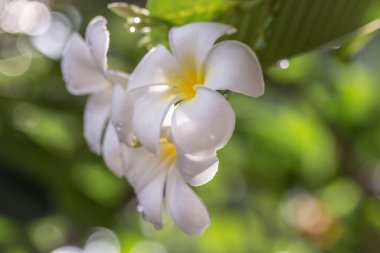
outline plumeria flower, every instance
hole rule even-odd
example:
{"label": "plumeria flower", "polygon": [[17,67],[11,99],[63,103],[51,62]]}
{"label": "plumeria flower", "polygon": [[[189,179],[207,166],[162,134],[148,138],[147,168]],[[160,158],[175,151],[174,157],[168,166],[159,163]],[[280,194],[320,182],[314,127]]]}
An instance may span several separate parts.
{"label": "plumeria flower", "polygon": [[113,232],[107,229],[103,228],[99,228],[91,235],[87,241],[85,246],[83,249],[73,246],[65,246],[52,251],[52,253],[120,253],[120,248],[119,243],[116,237]]}
{"label": "plumeria flower", "polygon": [[[177,146],[186,153],[195,155],[204,154],[211,154],[225,145],[233,134],[235,123],[235,115],[229,103],[217,90],[229,90],[254,97],[264,94],[264,83],[261,67],[253,51],[245,45],[237,41],[224,41],[213,45],[220,36],[236,31],[233,27],[223,24],[207,22],[197,22],[178,27],[172,28],[169,33],[169,39],[172,55],[165,47],[160,45],[148,52],[136,68],[131,76],[127,90],[134,102],[133,129],[135,134],[146,149],[156,154],[159,152],[159,142],[162,132],[162,123],[169,110],[175,106],[174,112],[171,118],[171,126],[172,134]],[[116,114],[115,122],[119,122],[121,126],[126,117],[121,114]],[[130,129],[121,127],[120,132],[119,136],[130,134]]]}
{"label": "plumeria flower", "polygon": [[112,99],[114,93],[118,93],[125,89],[128,82],[129,76],[125,73],[109,70],[107,64],[107,53],[109,45],[109,33],[106,27],[107,22],[104,17],[99,16],[92,19],[86,30],[85,40],[77,33],[73,34],[68,43],[62,58],[62,63],[61,67],[66,86],[69,92],[75,95],[90,95],[85,108],[84,117],[84,136],[90,148],[99,155],[102,154],[106,164],[113,172],[119,176],[123,173],[123,163],[121,153],[120,146],[114,126],[110,123]]}
{"label": "plumeria flower", "polygon": [[174,143],[168,138],[162,138],[158,146],[158,155],[153,154],[142,147],[138,148],[128,148],[124,145],[124,160],[127,168],[126,172],[126,176],[136,193],[139,205],[143,213],[144,219],[150,222],[158,229],[163,228],[162,213],[165,206],[166,206],[173,221],[181,230],[190,235],[200,235],[206,229],[210,222],[208,211],[202,202],[193,191],[189,185],[196,186],[204,184],[213,178],[217,170],[218,164],[218,160],[215,153],[206,155],[190,155],[185,153]]}

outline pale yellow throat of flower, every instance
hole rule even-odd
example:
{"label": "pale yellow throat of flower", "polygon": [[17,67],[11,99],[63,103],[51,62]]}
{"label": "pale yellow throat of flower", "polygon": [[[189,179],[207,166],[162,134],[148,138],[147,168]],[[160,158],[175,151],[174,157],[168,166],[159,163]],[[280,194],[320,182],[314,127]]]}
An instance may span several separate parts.
{"label": "pale yellow throat of flower", "polygon": [[204,71],[197,72],[194,68],[190,68],[187,72],[187,77],[182,80],[177,82],[177,85],[181,88],[181,92],[185,100],[188,100],[192,98],[196,95],[196,86],[198,85],[202,85],[204,84],[205,76],[203,72]]}
{"label": "pale yellow throat of flower", "polygon": [[170,142],[166,139],[161,139],[160,142],[159,148],[158,157],[160,161],[164,161],[170,163],[171,163],[177,158],[177,154],[176,149],[174,144]]}

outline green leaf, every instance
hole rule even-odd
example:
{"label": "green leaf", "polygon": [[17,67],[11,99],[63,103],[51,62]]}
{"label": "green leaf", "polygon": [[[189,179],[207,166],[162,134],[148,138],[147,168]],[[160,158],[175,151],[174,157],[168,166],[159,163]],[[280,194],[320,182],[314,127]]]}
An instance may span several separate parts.
{"label": "green leaf", "polygon": [[196,0],[190,1],[154,0],[148,0],[147,7],[150,13],[150,16],[156,20],[160,20],[161,23],[152,24],[150,33],[146,35],[141,44],[151,47],[160,44],[168,45],[168,33],[171,26],[186,24],[186,23],[198,21],[208,21],[219,20],[220,15],[224,13],[234,5],[237,1],[225,0]]}
{"label": "green leaf", "polygon": [[[278,60],[287,58],[303,52],[327,45],[339,45],[345,37],[365,25],[380,18],[380,1],[376,0],[289,0],[240,0],[236,1],[222,0],[202,0],[186,1],[150,0],[147,5],[152,16],[163,20],[173,25],[180,25],[190,22],[211,20],[230,24],[238,28],[238,33],[232,38],[237,39],[247,44],[256,51],[261,61],[264,65],[270,64]],[[152,39],[159,33],[168,32],[153,26],[152,29],[156,34]]]}
{"label": "green leaf", "polygon": [[135,5],[130,5],[125,3],[119,2],[108,4],[108,8],[117,15],[120,16],[126,20],[125,26],[132,32],[138,31],[142,33],[147,33],[150,29],[151,26],[157,26],[164,22],[158,19],[151,17],[148,10],[144,8],[139,7]]}
{"label": "green leaf", "polygon": [[[238,9],[234,10],[234,15],[225,15],[224,21],[233,25],[238,28],[237,38],[246,43],[256,50],[260,58],[263,63],[271,63],[277,60],[290,57],[297,54],[325,45],[339,45],[339,39],[351,33],[361,27],[380,17],[380,1],[374,0],[303,0],[273,0],[271,1],[262,1],[259,5],[248,10]],[[237,17],[234,21],[231,17]]]}
{"label": "green leaf", "polygon": [[135,5],[131,5],[121,2],[116,2],[112,3],[109,3],[107,7],[113,12],[118,15],[124,18],[139,17],[144,17],[149,15],[149,13],[146,9],[142,8],[139,7]]}
{"label": "green leaf", "polygon": [[201,0],[183,1],[161,0],[153,0],[148,2],[147,6],[152,16],[164,19],[170,23],[176,25],[180,25],[189,22],[209,20],[215,19],[218,14],[227,10],[231,5],[232,7],[233,2],[228,0]]}
{"label": "green leaf", "polygon": [[352,39],[347,43],[335,51],[335,55],[340,59],[343,61],[349,61],[355,56],[369,43],[376,37],[376,31],[380,30],[380,19],[377,20],[366,25],[353,34]]}

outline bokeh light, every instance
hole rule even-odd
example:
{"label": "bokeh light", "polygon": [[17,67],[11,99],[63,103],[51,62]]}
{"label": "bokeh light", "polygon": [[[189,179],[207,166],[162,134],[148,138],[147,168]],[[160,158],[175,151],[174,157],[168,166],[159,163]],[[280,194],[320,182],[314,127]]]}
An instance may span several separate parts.
{"label": "bokeh light", "polygon": [[1,8],[0,19],[0,26],[5,32],[12,33],[23,33],[29,35],[37,35],[45,33],[50,24],[50,18],[51,20],[50,12],[48,8],[44,3],[36,1],[22,0],[2,0],[2,3],[0,3]]}
{"label": "bokeh light", "polygon": [[38,36],[35,36],[31,38],[32,43],[35,47],[37,49],[43,54],[48,57],[52,59],[59,59],[64,51],[66,44],[73,30],[70,20],[63,14],[56,12],[51,13],[52,19],[51,23],[46,32]]}

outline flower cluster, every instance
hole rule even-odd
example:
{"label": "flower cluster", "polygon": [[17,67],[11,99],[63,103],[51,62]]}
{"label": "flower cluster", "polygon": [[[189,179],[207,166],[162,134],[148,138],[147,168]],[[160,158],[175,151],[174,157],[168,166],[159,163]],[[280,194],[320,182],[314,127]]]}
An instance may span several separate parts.
{"label": "flower cluster", "polygon": [[233,33],[235,29],[227,25],[210,22],[199,22],[172,28],[169,33],[170,51],[160,44],[146,54],[131,75],[111,70],[107,66],[106,56],[109,44],[109,34],[106,27],[106,20],[102,17],[96,17],[89,23],[84,40],[76,33],[70,40],[62,59],[62,72],[70,93],[77,95],[90,95],[86,107],[84,117],[84,137],[93,151],[103,156],[105,162],[116,175],[126,177],[136,192],[137,198],[145,219],[151,222],[158,229],[163,226],[162,211],[166,208],[174,222],[181,230],[190,235],[200,235],[211,222],[207,209],[190,187],[203,185],[212,179],[218,170],[218,159],[215,153],[227,144],[233,133],[235,124],[235,115],[228,101],[217,91],[229,90],[253,97],[261,96],[264,92],[264,84],[261,67],[255,55],[250,48],[237,41],[225,41],[214,43],[223,35]]}

